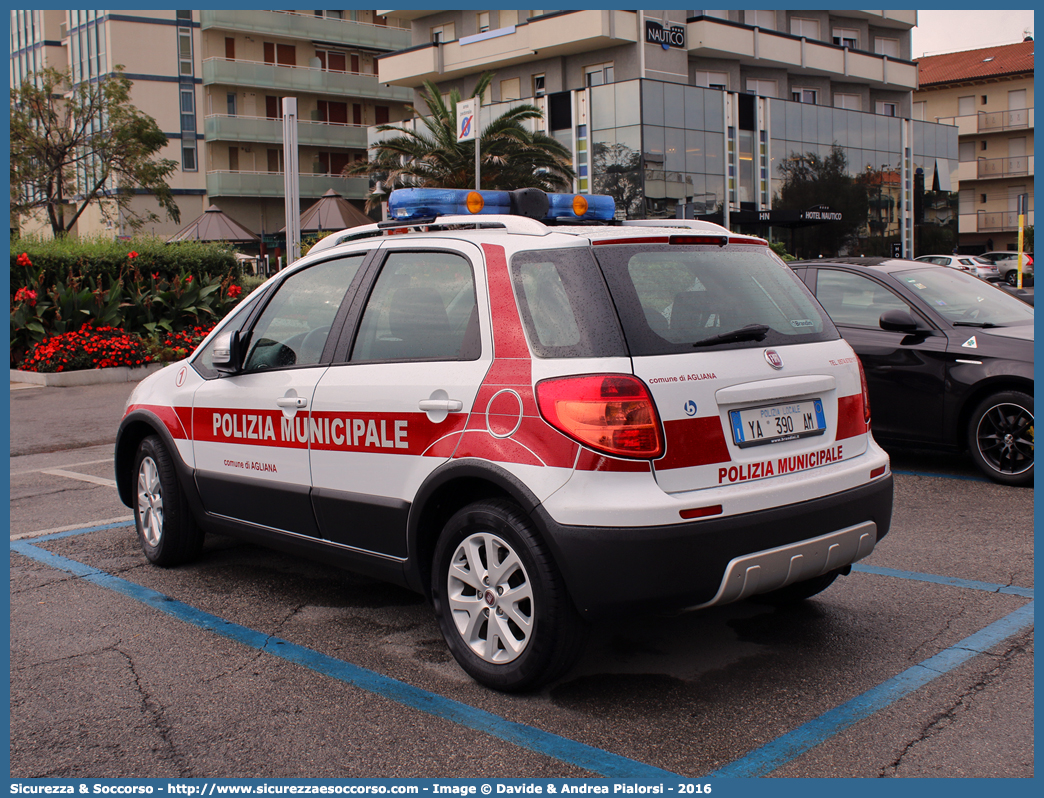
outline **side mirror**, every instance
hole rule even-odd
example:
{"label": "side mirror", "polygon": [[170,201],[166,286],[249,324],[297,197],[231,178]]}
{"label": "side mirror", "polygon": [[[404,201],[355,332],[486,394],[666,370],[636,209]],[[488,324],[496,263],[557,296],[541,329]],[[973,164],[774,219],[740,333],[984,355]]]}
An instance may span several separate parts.
{"label": "side mirror", "polygon": [[239,330],[234,331],[221,333],[215,340],[211,359],[213,367],[219,372],[225,374],[235,374],[240,370],[242,359],[242,348]]}
{"label": "side mirror", "polygon": [[881,316],[879,320],[879,325],[883,330],[907,333],[909,334],[918,332],[918,325],[916,321],[908,312],[901,310],[894,309],[885,311]]}

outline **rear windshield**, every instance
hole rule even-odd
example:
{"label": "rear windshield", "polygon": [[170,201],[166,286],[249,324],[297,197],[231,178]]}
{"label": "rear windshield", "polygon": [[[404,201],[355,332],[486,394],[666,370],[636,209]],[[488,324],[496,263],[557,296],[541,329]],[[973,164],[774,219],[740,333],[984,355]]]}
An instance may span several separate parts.
{"label": "rear windshield", "polygon": [[[639,357],[693,351],[694,346],[704,350],[775,346],[837,339],[838,333],[805,286],[790,269],[764,246],[729,245],[727,252],[717,247],[659,244],[601,245],[593,248],[604,273],[618,311],[631,354]],[[745,327],[753,329],[753,334],[729,336]]]}

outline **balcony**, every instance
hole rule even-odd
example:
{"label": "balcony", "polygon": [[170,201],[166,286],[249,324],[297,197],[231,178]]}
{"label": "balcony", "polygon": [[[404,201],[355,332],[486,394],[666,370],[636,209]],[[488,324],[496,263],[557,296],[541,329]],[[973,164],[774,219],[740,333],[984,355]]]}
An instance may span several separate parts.
{"label": "balcony", "polygon": [[426,80],[440,81],[532,61],[537,54],[542,59],[593,51],[638,41],[637,12],[617,10],[584,10],[560,13],[533,19],[524,23],[445,43],[440,46],[430,43],[379,58],[381,81],[401,86],[418,87]]}
{"label": "balcony", "polygon": [[347,96],[386,102],[412,102],[413,94],[411,90],[400,87],[386,86],[373,74],[327,71],[311,67],[279,65],[238,59],[210,58],[203,61],[203,85],[219,84],[237,86],[249,86],[273,92],[298,95],[306,93],[324,95]]}
{"label": "balcony", "polygon": [[699,57],[737,61],[743,66],[785,69],[789,72],[801,75],[816,75],[839,81],[864,84],[876,89],[910,91],[918,87],[918,69],[915,63],[808,39],[803,39],[781,32],[759,29],[714,18],[703,18],[687,23],[688,53]]}
{"label": "balcony", "polygon": [[[285,196],[284,174],[280,172],[208,171],[206,175],[207,194],[211,197],[229,196],[240,197],[281,198]],[[300,178],[300,196],[304,199],[318,199],[328,190],[332,188],[346,199],[365,200],[369,187],[367,178],[346,178],[339,175],[301,173]]]}
{"label": "balcony", "polygon": [[1014,157],[989,159],[978,159],[976,163],[976,179],[984,179],[1028,176],[1033,174],[1033,165],[1034,156],[1018,156]]}
{"label": "balcony", "polygon": [[[206,141],[227,141],[271,144],[283,146],[282,119],[275,119],[241,116],[212,115],[205,118],[204,129]],[[298,120],[298,146],[312,146],[326,149],[337,148],[367,149],[367,130],[365,126]]]}
{"label": "balcony", "polygon": [[390,52],[409,47],[411,42],[411,32],[407,29],[317,17],[309,13],[260,10],[202,10],[200,14],[201,30],[216,29],[269,35],[283,39],[295,39],[328,43],[345,47]]}
{"label": "balcony", "polygon": [[1034,108],[986,113],[982,112],[972,115],[952,117],[937,117],[936,121],[941,124],[957,125],[959,136],[1018,130],[1028,130],[1034,128]]}
{"label": "balcony", "polygon": [[[976,213],[960,213],[959,218],[959,233],[989,233],[1018,232],[1018,214],[1014,211],[1004,211],[996,212],[980,211]],[[1034,213],[1032,208],[1026,215],[1024,224],[1028,227],[1034,225]]]}

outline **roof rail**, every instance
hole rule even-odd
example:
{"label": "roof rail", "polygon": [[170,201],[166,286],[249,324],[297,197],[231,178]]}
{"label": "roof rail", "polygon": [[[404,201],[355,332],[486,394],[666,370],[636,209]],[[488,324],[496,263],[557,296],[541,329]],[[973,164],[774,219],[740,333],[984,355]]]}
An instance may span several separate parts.
{"label": "roof rail", "polygon": [[509,233],[525,235],[542,236],[550,234],[551,230],[541,222],[528,218],[503,214],[487,214],[485,215],[454,215],[397,223],[393,220],[343,230],[332,234],[312,247],[309,253],[323,251],[347,242],[385,235],[393,231],[423,228],[427,231],[442,228],[456,227],[505,229]]}
{"label": "roof rail", "polygon": [[702,220],[682,219],[655,219],[651,220],[624,220],[620,223],[624,226],[666,227],[718,232],[724,230],[728,233],[727,229],[718,224]]}

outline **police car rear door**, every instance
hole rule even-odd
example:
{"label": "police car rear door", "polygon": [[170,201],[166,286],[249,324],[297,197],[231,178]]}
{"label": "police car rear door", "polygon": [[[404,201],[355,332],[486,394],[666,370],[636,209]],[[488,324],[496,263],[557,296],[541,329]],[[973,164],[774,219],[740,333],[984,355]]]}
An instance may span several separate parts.
{"label": "police car rear door", "polygon": [[194,395],[193,440],[197,483],[206,510],[213,515],[289,533],[316,537],[317,530],[309,499],[311,483],[308,446],[318,436],[312,412],[313,389],[326,369],[323,355],[331,331],[340,323],[342,300],[360,271],[365,251],[326,260],[288,274],[243,336],[247,348],[239,373],[205,381]]}
{"label": "police car rear door", "polygon": [[358,320],[353,341],[342,341],[333,366],[323,375],[314,392],[313,418],[322,431],[312,443],[313,502],[323,537],[345,546],[394,558],[406,557],[405,527],[409,506],[423,480],[452,455],[492,358],[489,329],[488,306],[480,249],[471,243],[447,238],[420,246],[405,236],[386,240],[378,254],[379,268],[368,296],[350,314]]}

